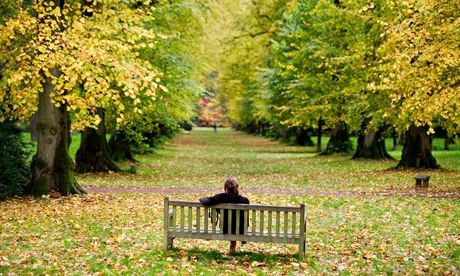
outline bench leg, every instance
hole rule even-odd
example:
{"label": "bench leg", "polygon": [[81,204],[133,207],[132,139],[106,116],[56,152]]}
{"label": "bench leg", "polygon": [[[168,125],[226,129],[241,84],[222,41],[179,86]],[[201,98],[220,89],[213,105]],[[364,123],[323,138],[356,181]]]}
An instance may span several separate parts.
{"label": "bench leg", "polygon": [[173,246],[173,242],[174,238],[171,238],[167,237],[166,239],[165,237],[164,248],[167,249],[171,249]]}
{"label": "bench leg", "polygon": [[299,259],[301,262],[304,258],[306,246],[306,242],[305,241],[300,244],[299,245]]}

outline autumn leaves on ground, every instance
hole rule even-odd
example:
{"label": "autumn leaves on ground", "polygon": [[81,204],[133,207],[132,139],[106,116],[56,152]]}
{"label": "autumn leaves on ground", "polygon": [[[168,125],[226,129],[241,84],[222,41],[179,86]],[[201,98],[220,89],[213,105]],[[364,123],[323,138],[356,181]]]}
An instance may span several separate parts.
{"label": "autumn leaves on ground", "polygon": [[[403,273],[460,274],[460,189],[459,163],[440,153],[436,157],[445,170],[424,172],[431,176],[429,190],[418,191],[413,188],[415,171],[389,169],[397,163],[392,161],[351,161],[349,156],[316,156],[313,148],[288,146],[280,143],[230,130],[219,130],[216,134],[208,129],[199,129],[179,135],[153,154],[138,156],[137,174],[117,173],[79,175],[78,180],[90,193],[85,196],[29,198],[14,198],[0,203],[0,273],[68,273],[83,274],[100,272],[115,273],[152,273],[213,274],[226,273],[230,274],[263,273],[275,274],[292,273]],[[162,203],[165,195],[175,199],[197,200],[201,196],[219,192],[226,175],[236,175],[243,187],[243,191],[254,204],[297,205],[304,202],[307,207],[307,243],[306,258],[300,263],[296,258],[297,246],[290,245],[247,243],[234,256],[227,253],[227,243],[218,241],[180,240],[175,242],[175,249],[167,251],[162,250],[163,234]]]}

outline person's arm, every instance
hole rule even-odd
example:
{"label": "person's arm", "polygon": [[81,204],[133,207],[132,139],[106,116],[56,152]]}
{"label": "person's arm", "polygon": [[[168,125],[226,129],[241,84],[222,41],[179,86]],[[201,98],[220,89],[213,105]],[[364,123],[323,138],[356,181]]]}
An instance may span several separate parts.
{"label": "person's arm", "polygon": [[200,203],[206,206],[214,205],[212,203],[212,201],[209,197],[203,197],[199,199]]}
{"label": "person's arm", "polygon": [[223,197],[222,195],[224,194],[218,194],[211,197],[203,197],[199,199],[200,203],[206,206],[214,205],[217,204],[222,203],[224,202],[222,198]]}
{"label": "person's arm", "polygon": [[243,204],[250,204],[250,202],[248,198],[242,196],[240,200],[240,203]]}

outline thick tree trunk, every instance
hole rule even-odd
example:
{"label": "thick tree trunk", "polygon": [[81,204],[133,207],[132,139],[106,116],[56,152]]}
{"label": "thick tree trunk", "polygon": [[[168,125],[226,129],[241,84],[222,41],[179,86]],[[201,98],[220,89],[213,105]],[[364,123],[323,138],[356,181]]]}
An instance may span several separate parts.
{"label": "thick tree trunk", "polygon": [[104,111],[102,108],[98,108],[97,113],[100,116],[101,120],[96,129],[88,127],[83,131],[80,146],[76,154],[76,171],[80,173],[89,172],[104,172],[113,171],[118,172],[122,170],[114,163],[111,157],[106,139],[106,133]]}
{"label": "thick tree trunk", "polygon": [[302,146],[313,146],[314,144],[308,131],[301,127],[298,127],[296,131],[296,144]]}
{"label": "thick tree trunk", "polygon": [[333,154],[338,153],[345,153],[343,154],[350,153],[352,150],[352,145],[350,139],[349,141],[349,136],[346,124],[344,123],[339,123],[331,132],[331,136],[326,148],[324,152],[320,153],[323,155]]}
{"label": "thick tree trunk", "polygon": [[136,161],[133,154],[131,150],[131,145],[126,135],[123,131],[119,131],[112,134],[110,139],[109,142],[109,146],[111,154],[112,159],[115,161],[123,161],[127,160],[129,161],[136,162]]}
{"label": "thick tree trunk", "polygon": [[362,158],[367,159],[393,159],[386,150],[385,145],[385,140],[383,136],[381,130],[365,133],[364,128],[360,133],[358,137],[358,143],[356,151],[352,159]]}
{"label": "thick tree trunk", "polygon": [[[52,191],[57,191],[62,195],[86,193],[78,184],[74,176],[74,164],[68,152],[71,141],[70,128],[70,118],[65,104],[57,108],[51,101],[51,96],[55,91],[55,86],[51,83],[51,78],[47,77],[43,84],[44,91],[40,93],[38,111],[36,115],[34,129],[37,135],[37,152],[33,158],[31,166],[32,174],[32,180],[30,184],[26,189],[26,193],[37,195],[42,195],[50,193]],[[56,67],[49,71],[55,76],[59,76],[59,71]]]}
{"label": "thick tree trunk", "polygon": [[405,142],[404,147],[402,153],[401,159],[397,166],[399,168],[440,168],[436,161],[431,152],[432,146],[432,142],[431,137],[427,134],[427,130],[423,127],[417,127],[413,124],[405,133]]}
{"label": "thick tree trunk", "polygon": [[320,118],[320,120],[318,120],[318,124],[317,137],[317,147],[316,151],[319,152],[323,151],[322,150],[322,130],[323,122]]}

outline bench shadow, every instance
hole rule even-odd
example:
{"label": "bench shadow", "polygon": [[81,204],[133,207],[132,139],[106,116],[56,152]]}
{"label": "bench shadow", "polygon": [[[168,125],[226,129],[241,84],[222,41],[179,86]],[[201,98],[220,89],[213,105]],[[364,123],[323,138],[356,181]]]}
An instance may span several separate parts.
{"label": "bench shadow", "polygon": [[179,256],[181,252],[185,252],[187,257],[194,256],[197,260],[204,261],[222,261],[224,262],[229,261],[236,257],[242,259],[247,262],[251,262],[255,261],[260,262],[272,262],[279,261],[289,263],[294,259],[297,260],[298,254],[278,254],[259,252],[249,251],[245,251],[243,247],[241,250],[234,253],[225,253],[214,250],[206,250],[194,248],[195,249],[183,249],[175,247],[168,250],[175,255]]}

